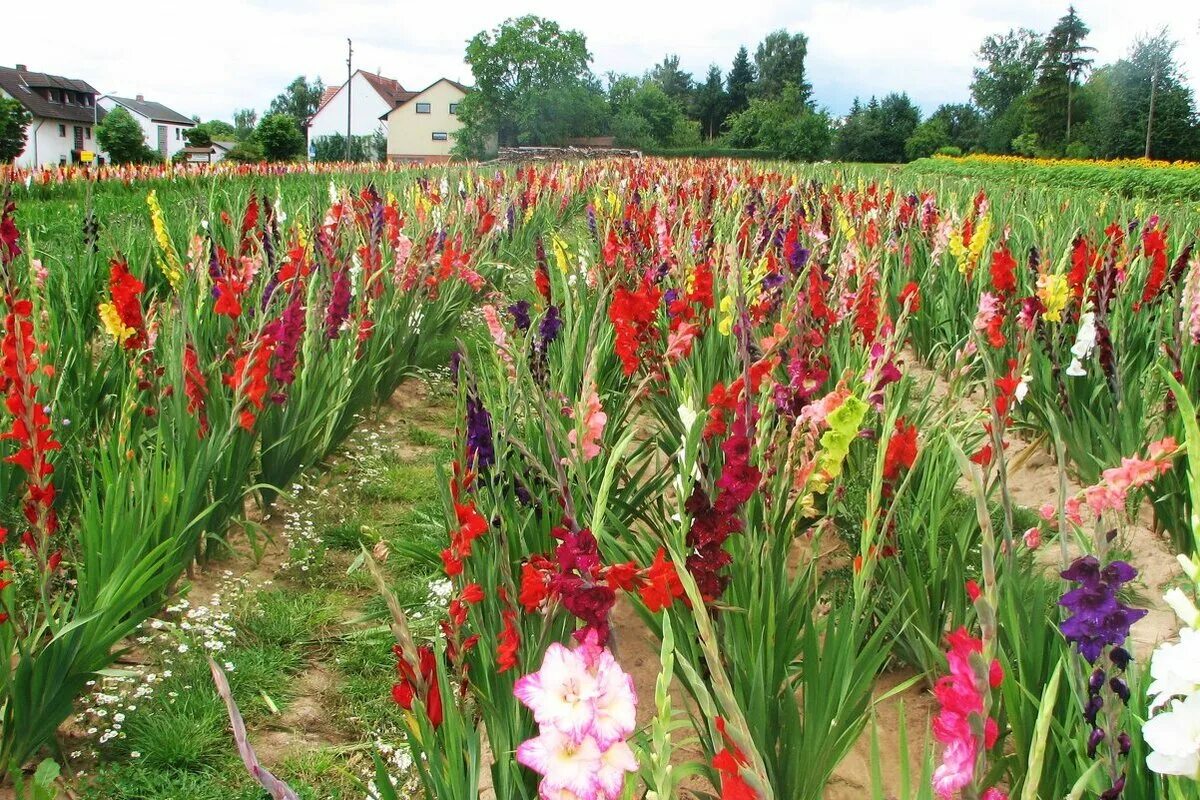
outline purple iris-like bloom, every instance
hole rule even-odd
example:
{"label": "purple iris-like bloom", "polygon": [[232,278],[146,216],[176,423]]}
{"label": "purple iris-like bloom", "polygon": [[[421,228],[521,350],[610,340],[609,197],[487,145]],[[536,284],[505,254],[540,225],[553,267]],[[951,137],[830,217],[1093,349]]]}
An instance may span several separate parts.
{"label": "purple iris-like bloom", "polygon": [[466,406],[466,446],[468,458],[475,463],[477,469],[481,474],[494,464],[495,458],[490,414],[479,399],[473,394],[468,394]]}
{"label": "purple iris-like bloom", "polygon": [[546,347],[556,339],[562,327],[562,322],[557,306],[550,305],[539,326],[539,334],[543,342]]}
{"label": "purple iris-like bloom", "polygon": [[526,300],[521,300],[509,306],[507,310],[514,318],[516,326],[519,330],[525,331],[529,329],[531,325],[530,312],[530,302]]}
{"label": "purple iris-like bloom", "polygon": [[1059,604],[1070,610],[1071,614],[1059,627],[1066,638],[1077,646],[1081,655],[1090,663],[1094,664],[1108,645],[1119,647],[1129,635],[1130,626],[1147,614],[1145,610],[1132,608],[1121,602],[1117,595],[1121,586],[1136,577],[1138,571],[1123,561],[1115,561],[1102,568],[1094,556],[1085,556],[1077,559],[1061,576],[1079,585],[1061,597]]}
{"label": "purple iris-like bloom", "polygon": [[451,378],[454,384],[458,385],[459,376],[463,358],[462,352],[457,347],[450,352],[450,361],[449,366]]}
{"label": "purple iris-like bloom", "polygon": [[351,281],[348,269],[339,266],[333,272],[331,279],[331,294],[325,317],[325,334],[327,339],[335,339],[339,337],[341,326],[349,316],[351,300]]}

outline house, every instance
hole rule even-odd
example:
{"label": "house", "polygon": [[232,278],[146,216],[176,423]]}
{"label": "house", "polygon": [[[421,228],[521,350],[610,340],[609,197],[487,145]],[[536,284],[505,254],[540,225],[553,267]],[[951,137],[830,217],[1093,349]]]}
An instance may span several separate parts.
{"label": "house", "polygon": [[26,131],[26,147],[16,160],[17,166],[32,167],[73,163],[93,160],[97,149],[93,137],[98,118],[96,90],[86,81],[30,71],[25,65],[19,64],[14,68],[0,67],[0,96],[16,99],[33,117]]}
{"label": "house", "polygon": [[106,111],[121,107],[128,111],[142,128],[147,145],[156,150],[165,159],[169,159],[188,145],[183,133],[197,124],[195,120],[169,108],[159,103],[145,100],[144,96],[139,94],[134,98],[128,98],[105,95],[98,100],[100,107]]}
{"label": "house", "polygon": [[421,91],[407,93],[397,99],[393,107],[382,117],[387,123],[387,154],[390,161],[430,163],[449,161],[454,133],[463,126],[457,116],[458,105],[472,88],[443,77]]}
{"label": "house", "polygon": [[215,164],[222,160],[237,143],[232,141],[221,141],[213,140],[210,145],[201,147],[184,147],[185,161],[190,164]]}
{"label": "house", "polygon": [[316,111],[306,123],[308,149],[311,157],[315,141],[325,136],[336,135],[345,136],[347,131],[347,118],[349,105],[349,125],[352,136],[368,136],[382,131],[381,116],[394,107],[401,98],[411,96],[398,81],[358,69],[342,86],[326,88]]}

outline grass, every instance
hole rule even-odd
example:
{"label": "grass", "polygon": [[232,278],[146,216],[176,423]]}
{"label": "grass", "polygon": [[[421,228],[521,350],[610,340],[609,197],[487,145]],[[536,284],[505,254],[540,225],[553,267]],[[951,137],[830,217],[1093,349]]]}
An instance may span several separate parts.
{"label": "grass", "polygon": [[[388,546],[383,566],[400,601],[413,612],[412,626],[418,635],[432,635],[441,612],[429,606],[430,584],[441,577],[439,552],[446,533],[435,466],[451,459],[450,439],[442,432],[451,423],[453,400],[445,396],[414,410],[399,424],[380,429],[381,436],[348,441],[351,456],[337,461],[319,479],[319,488],[309,494],[316,539],[295,541],[289,560],[308,555],[308,571],[289,570],[272,585],[253,590],[232,603],[229,623],[237,633],[215,660],[233,664],[227,675],[236,701],[249,727],[251,743],[264,728],[277,728],[300,690],[304,670],[318,666],[330,673],[333,685],[318,698],[334,727],[352,743],[348,746],[298,745],[268,765],[306,800],[337,800],[364,797],[371,742],[380,734],[398,743],[403,713],[389,698],[397,675],[391,635],[383,623],[387,611],[365,569],[347,571],[363,547]],[[236,754],[223,705],[213,689],[203,646],[194,642],[185,654],[168,649],[154,669],[171,672],[125,721],[122,737],[107,745],[95,776],[79,784],[80,800],[260,800],[264,796],[247,775]]]}

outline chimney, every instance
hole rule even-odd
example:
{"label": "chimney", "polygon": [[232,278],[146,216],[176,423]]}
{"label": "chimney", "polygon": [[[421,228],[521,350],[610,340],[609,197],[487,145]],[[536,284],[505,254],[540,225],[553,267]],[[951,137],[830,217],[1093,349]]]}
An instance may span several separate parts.
{"label": "chimney", "polygon": [[141,93],[136,95],[136,100],[140,102],[144,101],[144,97]]}
{"label": "chimney", "polygon": [[16,64],[16,70],[21,72],[25,72],[28,71],[26,65],[24,64]]}

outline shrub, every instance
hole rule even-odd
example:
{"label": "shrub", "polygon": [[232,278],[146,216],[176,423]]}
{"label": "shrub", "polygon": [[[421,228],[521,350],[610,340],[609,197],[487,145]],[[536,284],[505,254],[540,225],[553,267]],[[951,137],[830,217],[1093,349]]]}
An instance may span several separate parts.
{"label": "shrub", "polygon": [[117,107],[107,113],[96,128],[96,139],[100,147],[108,154],[110,161],[117,164],[153,163],[161,160],[159,154],[147,146],[142,128],[127,110],[121,107]]}
{"label": "shrub", "polygon": [[256,130],[255,137],[261,147],[263,156],[269,161],[286,161],[295,159],[303,154],[305,145],[304,137],[295,118],[287,114],[271,114],[264,118]]}

